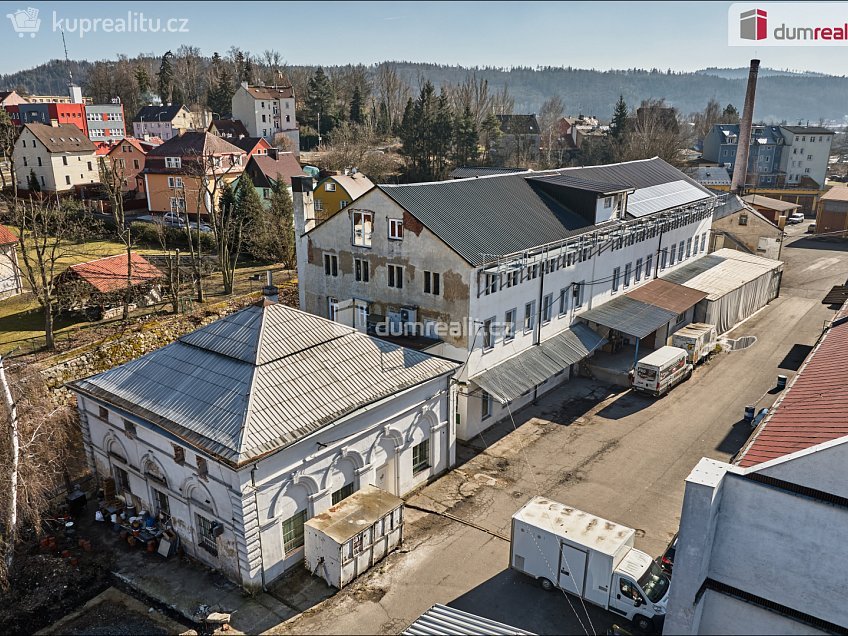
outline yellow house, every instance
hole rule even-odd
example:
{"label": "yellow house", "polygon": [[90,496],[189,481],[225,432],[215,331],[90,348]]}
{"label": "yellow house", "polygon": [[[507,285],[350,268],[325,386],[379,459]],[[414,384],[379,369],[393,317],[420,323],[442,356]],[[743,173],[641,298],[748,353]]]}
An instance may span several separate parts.
{"label": "yellow house", "polygon": [[375,185],[363,174],[354,169],[341,174],[331,175],[318,183],[313,194],[316,217],[320,219],[327,218],[348,205]]}
{"label": "yellow house", "polygon": [[220,197],[223,182],[232,183],[243,173],[248,158],[244,151],[222,138],[207,132],[187,132],[166,142],[148,152],[143,173],[148,209],[151,213],[186,212],[190,215],[199,213],[207,217],[212,205],[211,196]]}

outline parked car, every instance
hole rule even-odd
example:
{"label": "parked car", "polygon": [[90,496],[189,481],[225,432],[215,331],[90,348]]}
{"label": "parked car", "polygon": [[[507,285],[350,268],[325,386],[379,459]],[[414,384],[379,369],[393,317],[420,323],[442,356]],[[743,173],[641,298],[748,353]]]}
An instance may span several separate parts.
{"label": "parked car", "polygon": [[167,212],[163,217],[163,222],[165,226],[172,227],[185,227],[186,223],[185,219],[179,214],[174,212]]}
{"label": "parked car", "polygon": [[[199,226],[200,232],[204,233],[208,233],[212,232],[212,227],[206,223],[201,222]],[[198,228],[197,222],[189,222],[189,227],[194,230]]]}
{"label": "parked car", "polygon": [[658,558],[658,563],[664,572],[670,577],[671,577],[678,539],[678,533],[675,534],[661,557]]}
{"label": "parked car", "polygon": [[804,213],[799,211],[791,214],[786,223],[793,224],[798,224],[802,223],[805,219]]}

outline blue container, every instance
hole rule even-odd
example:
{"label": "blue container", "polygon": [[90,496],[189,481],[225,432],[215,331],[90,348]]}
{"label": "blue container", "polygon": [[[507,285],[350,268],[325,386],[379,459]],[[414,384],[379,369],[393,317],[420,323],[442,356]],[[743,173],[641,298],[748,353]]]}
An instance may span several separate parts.
{"label": "blue container", "polygon": [[753,420],[755,415],[755,406],[746,406],[744,413],[744,421],[750,424]]}

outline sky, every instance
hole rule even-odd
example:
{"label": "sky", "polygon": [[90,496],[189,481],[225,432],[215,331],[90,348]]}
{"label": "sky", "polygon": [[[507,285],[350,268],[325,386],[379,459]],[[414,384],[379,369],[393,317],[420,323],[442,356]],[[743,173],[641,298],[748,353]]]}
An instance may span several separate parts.
{"label": "sky", "polygon": [[[266,49],[277,49],[288,63],[326,65],[401,60],[470,66],[566,66],[602,69],[640,67],[689,71],[707,67],[743,67],[756,55],[765,67],[814,71],[842,75],[848,73],[848,48],[730,47],[727,43],[728,2],[225,2],[39,2],[32,0],[0,1],[0,73],[9,73],[64,56],[60,29],[64,26],[70,59],[97,60],[150,52],[158,56],[183,44],[198,46],[204,55],[236,46],[257,54]],[[108,18],[126,20],[131,11],[136,26],[142,13],[147,32],[105,32],[101,24],[96,31],[84,32],[89,20]],[[15,33],[9,15],[30,8],[38,9],[41,22],[38,34]],[[151,19],[162,27],[163,32],[150,33]]]}

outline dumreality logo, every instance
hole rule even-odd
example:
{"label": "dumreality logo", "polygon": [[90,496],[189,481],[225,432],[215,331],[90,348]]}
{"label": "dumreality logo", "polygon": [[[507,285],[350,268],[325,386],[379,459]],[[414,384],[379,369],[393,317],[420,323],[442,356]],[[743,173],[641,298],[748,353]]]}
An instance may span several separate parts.
{"label": "dumreality logo", "polygon": [[767,12],[760,9],[754,9],[740,13],[740,38],[748,40],[764,40],[767,36]]}

